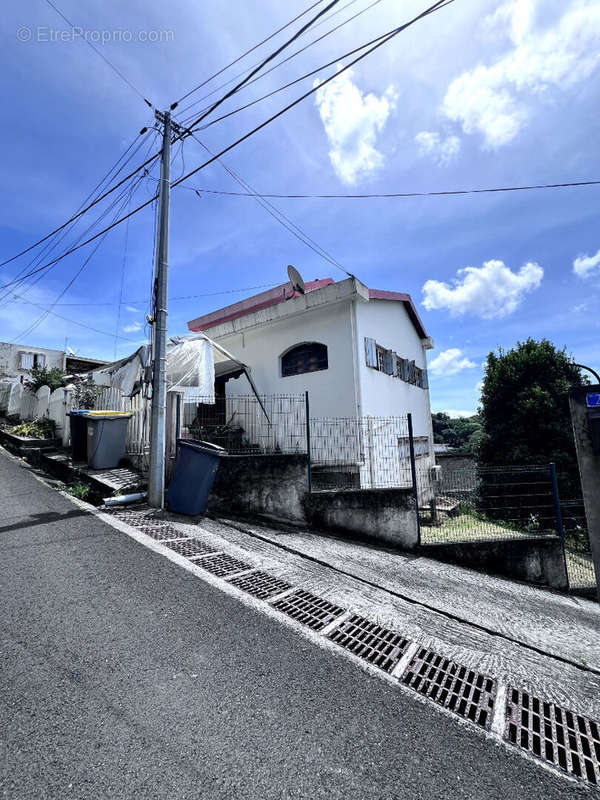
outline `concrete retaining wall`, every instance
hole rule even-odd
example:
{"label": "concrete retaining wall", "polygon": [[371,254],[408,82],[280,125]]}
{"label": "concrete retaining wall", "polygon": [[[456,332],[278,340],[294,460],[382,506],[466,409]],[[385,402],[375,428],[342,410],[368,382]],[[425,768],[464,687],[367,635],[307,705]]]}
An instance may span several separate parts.
{"label": "concrete retaining wall", "polygon": [[208,503],[208,510],[221,513],[230,513],[266,516],[276,520],[291,522],[305,522],[303,499],[308,487],[307,480],[307,455],[276,455],[242,456],[231,455],[222,458]]}
{"label": "concrete retaining wall", "polygon": [[389,544],[394,544],[403,549],[414,549],[417,545],[417,521],[411,489],[385,489],[336,491],[308,494],[306,455],[264,455],[260,456],[229,456],[222,458],[213,489],[209,498],[208,510],[217,513],[231,513],[243,515],[259,515],[286,522],[308,524],[318,528],[370,539]]}
{"label": "concrete retaining wall", "polygon": [[537,537],[524,537],[519,539],[426,545],[421,548],[421,552],[428,557],[511,578],[563,590],[568,588],[565,563],[561,541],[557,536]]}
{"label": "concrete retaining wall", "polygon": [[307,520],[313,527],[351,533],[359,537],[397,546],[402,549],[409,550],[415,549],[418,543],[417,517],[412,489],[381,489],[330,491],[306,495],[304,503]]}

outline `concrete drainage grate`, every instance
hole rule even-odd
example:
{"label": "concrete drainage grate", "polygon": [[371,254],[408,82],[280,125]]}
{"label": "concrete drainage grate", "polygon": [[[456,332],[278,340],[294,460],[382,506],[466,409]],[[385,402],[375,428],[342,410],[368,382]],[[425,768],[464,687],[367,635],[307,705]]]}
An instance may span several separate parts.
{"label": "concrete drainage grate", "polygon": [[558,767],[563,771],[596,785],[600,782],[600,724],[584,716],[565,709],[552,703],[543,701],[527,692],[511,688],[508,695],[506,710],[507,717],[505,735],[509,742]]}
{"label": "concrete drainage grate", "polygon": [[228,582],[258,599],[264,600],[279,594],[292,588],[292,585],[281,579],[262,571],[257,570],[248,574],[231,578]]}
{"label": "concrete drainage grate", "polygon": [[346,611],[342,608],[305,590],[299,590],[274,602],[273,606],[292,618],[316,631],[321,630]]}
{"label": "concrete drainage grate", "polygon": [[113,516],[122,522],[130,525],[146,535],[156,540],[161,541],[182,538],[180,532],[167,522],[163,520],[155,519],[150,512],[107,511]]}
{"label": "concrete drainage grate", "polygon": [[199,555],[204,555],[210,553],[216,553],[215,549],[194,538],[189,538],[185,539],[181,539],[165,542],[167,547],[183,556],[190,558]]}
{"label": "concrete drainage grate", "polygon": [[422,647],[417,651],[402,678],[403,683],[446,708],[484,728],[489,729],[492,720],[496,683],[493,679],[450,660],[426,648]]}
{"label": "concrete drainage grate", "polygon": [[358,615],[353,615],[328,634],[330,639],[359,657],[387,672],[391,672],[403,655],[408,645],[408,641],[400,634],[385,628],[369,620]]}
{"label": "concrete drainage grate", "polygon": [[250,569],[250,565],[235,558],[228,554],[223,553],[208,556],[196,562],[199,567],[208,571],[218,577],[224,577],[239,572]]}
{"label": "concrete drainage grate", "polygon": [[139,531],[152,538],[158,541],[165,541],[179,539],[181,538],[181,532],[168,525],[157,525],[154,523],[137,524],[130,521],[129,523]]}

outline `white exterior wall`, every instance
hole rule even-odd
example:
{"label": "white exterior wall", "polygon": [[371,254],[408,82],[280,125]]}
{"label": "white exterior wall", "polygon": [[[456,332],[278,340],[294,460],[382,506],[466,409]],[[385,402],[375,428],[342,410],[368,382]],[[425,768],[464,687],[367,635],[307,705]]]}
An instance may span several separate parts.
{"label": "white exterior wall", "polygon": [[385,300],[371,300],[367,303],[361,302],[356,303],[357,343],[357,358],[359,369],[361,416],[402,416],[408,413],[413,415],[414,435],[431,437],[432,433],[429,391],[367,366],[366,362],[364,342],[365,337],[375,339],[380,346],[394,351],[401,357],[412,360],[422,369],[426,369],[426,351],[402,303]]}
{"label": "white exterior wall", "polygon": [[[346,300],[327,307],[310,310],[300,315],[271,322],[267,325],[220,337],[219,342],[250,367],[250,373],[260,394],[299,394],[309,391],[311,417],[344,417],[356,415],[355,387],[353,359],[350,301]],[[294,346],[306,342],[320,342],[328,347],[328,369],[304,374],[281,377],[281,355]],[[226,391],[228,395],[248,394],[249,389],[245,377],[227,382]]]}
{"label": "white exterior wall", "polygon": [[[383,348],[395,351],[400,357],[412,360],[422,369],[427,369],[426,349],[402,303],[393,301],[371,299],[368,303],[356,302],[357,357],[359,377],[359,393],[362,417],[402,417],[411,412],[415,439],[428,437],[428,454],[421,454],[423,446],[419,441],[416,448],[420,502],[428,502],[431,491],[431,467],[435,464],[429,391],[366,365],[365,337],[373,339]],[[365,487],[393,482],[400,486],[412,486],[408,447],[400,443],[406,441],[407,431],[403,423],[378,421],[366,443],[367,460],[361,469],[361,485]]]}
{"label": "white exterior wall", "polygon": [[[361,486],[412,486],[407,441],[406,413],[412,413],[415,437],[427,437],[427,442],[418,442],[420,468],[429,483],[429,467],[433,462],[433,439],[428,391],[366,366],[364,337],[373,338],[380,345],[426,369],[426,350],[410,319],[402,301],[368,299],[368,288],[350,279],[238,319],[234,319],[205,331],[248,366],[259,395],[299,394],[309,391],[311,420],[311,445],[314,463],[359,468]],[[328,369],[286,377],[281,376],[281,356],[292,347],[306,342],[320,342],[328,347]],[[241,425],[253,442],[253,414],[261,418],[255,422],[265,427],[259,406],[249,412],[231,400],[227,403],[227,420]],[[299,441],[304,438],[300,426],[297,432],[282,431],[274,418],[269,436],[276,442],[289,444],[296,434]],[[247,395],[251,390],[245,377],[226,383],[226,396]],[[397,417],[401,419],[384,422],[368,417]],[[349,422],[338,424],[334,418],[350,418]],[[423,499],[429,491],[424,486]]]}
{"label": "white exterior wall", "polygon": [[45,355],[46,361],[45,366],[49,368],[57,367],[64,370],[65,358],[65,352],[58,350],[46,349],[38,347],[32,347],[4,342],[0,342],[0,375],[13,376],[28,376],[28,370],[20,369],[20,354],[25,353]]}

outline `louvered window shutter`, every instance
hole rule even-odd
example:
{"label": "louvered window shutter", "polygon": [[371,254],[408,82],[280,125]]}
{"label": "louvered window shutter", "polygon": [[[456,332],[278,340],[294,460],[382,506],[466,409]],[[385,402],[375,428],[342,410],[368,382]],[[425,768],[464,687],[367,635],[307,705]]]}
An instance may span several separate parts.
{"label": "louvered window shutter", "polygon": [[377,368],[377,362],[376,343],[375,339],[365,337],[364,341],[365,343],[365,348],[366,362],[367,366]]}

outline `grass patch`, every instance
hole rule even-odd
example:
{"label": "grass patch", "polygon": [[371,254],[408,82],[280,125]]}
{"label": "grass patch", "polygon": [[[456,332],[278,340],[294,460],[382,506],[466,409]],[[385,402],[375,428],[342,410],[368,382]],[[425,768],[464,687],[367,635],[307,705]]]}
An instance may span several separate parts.
{"label": "grass patch", "polygon": [[90,486],[81,482],[76,482],[65,487],[64,491],[72,496],[81,500],[86,500],[89,495],[91,490]]}
{"label": "grass patch", "polygon": [[438,525],[421,521],[421,536],[423,544],[434,544],[457,541],[499,540],[516,538],[528,534],[504,523],[491,521],[479,516],[463,513],[456,516],[445,518],[442,523]]}

